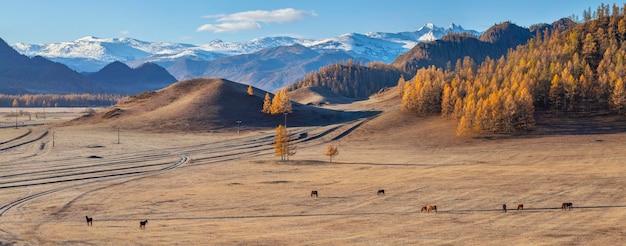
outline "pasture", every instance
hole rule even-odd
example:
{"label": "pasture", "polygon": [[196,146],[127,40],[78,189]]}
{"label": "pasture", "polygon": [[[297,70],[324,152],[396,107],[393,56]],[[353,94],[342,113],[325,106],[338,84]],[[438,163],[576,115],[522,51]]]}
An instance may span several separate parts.
{"label": "pasture", "polygon": [[[112,128],[88,126],[54,127],[56,145],[52,148],[49,135],[34,143],[3,151],[0,201],[2,205],[42,192],[53,191],[0,211],[0,244],[33,245],[398,245],[619,245],[626,241],[626,196],[625,133],[575,135],[570,134],[488,139],[455,139],[446,120],[437,119],[400,119],[392,113],[375,118],[338,140],[330,141],[351,126],[337,126],[290,128],[295,133],[306,132],[308,137],[297,143],[298,153],[285,162],[273,155],[272,142],[273,130],[193,134],[122,131],[119,145],[116,132]],[[0,132],[1,143],[27,132],[25,128],[2,128]],[[329,142],[338,142],[340,154],[330,164],[323,154]],[[420,213],[420,207],[437,205],[437,213]],[[564,202],[573,202],[572,210],[561,210]],[[86,216],[93,218],[92,226],[86,226]],[[502,204],[508,204],[509,212],[502,212]],[[149,221],[143,230],[138,224],[145,220]],[[524,204],[524,210],[515,210],[517,204]],[[33,126],[33,132],[43,131]],[[318,190],[316,198],[310,193]],[[103,158],[86,158],[93,155]]]}

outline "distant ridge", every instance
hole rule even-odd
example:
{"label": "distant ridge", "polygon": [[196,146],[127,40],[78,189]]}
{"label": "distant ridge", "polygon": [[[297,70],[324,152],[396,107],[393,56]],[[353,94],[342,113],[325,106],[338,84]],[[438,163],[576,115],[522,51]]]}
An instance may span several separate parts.
{"label": "distant ridge", "polygon": [[175,73],[186,73],[186,77],[223,78],[245,84],[249,84],[262,89],[270,91],[274,91],[280,88],[291,84],[298,79],[304,76],[308,71],[315,70],[323,66],[345,61],[352,58],[343,51],[339,51],[320,54],[304,46],[297,44],[289,46],[282,46],[264,49],[255,53],[231,56],[220,58],[210,61],[200,61],[182,60],[170,67],[170,71],[175,71]]}
{"label": "distant ridge", "polygon": [[102,89],[90,82],[81,75],[62,64],[50,61],[42,57],[38,56],[31,58],[21,55],[8,45],[4,40],[0,39],[0,93],[11,94],[59,93],[61,94],[77,92],[88,92],[93,93],[102,91]]}
{"label": "distant ridge", "polygon": [[57,94],[90,93],[131,94],[163,88],[177,80],[163,68],[155,64],[150,63],[142,65],[137,68],[133,69],[120,62],[110,64],[98,72],[87,74],[81,74],[60,63],[54,62],[40,56],[30,58],[19,54],[0,38],[0,94]]}
{"label": "distant ridge", "polygon": [[171,84],[177,80],[163,68],[153,63],[146,63],[134,69],[121,62],[113,62],[96,73],[86,75],[89,79],[103,88],[106,88],[109,93],[133,94],[140,93],[150,90],[155,90],[163,88]]}

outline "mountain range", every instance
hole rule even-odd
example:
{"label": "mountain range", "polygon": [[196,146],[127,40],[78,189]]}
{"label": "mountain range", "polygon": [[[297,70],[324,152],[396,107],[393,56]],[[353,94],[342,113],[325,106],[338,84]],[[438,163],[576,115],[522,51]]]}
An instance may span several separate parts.
{"label": "mountain range", "polygon": [[4,40],[0,39],[0,93],[7,94],[61,94],[84,93],[102,93],[133,94],[149,90],[159,89],[176,81],[165,69],[153,63],[148,63],[136,68],[131,68],[119,62],[111,64],[95,73],[78,73],[62,63],[51,61],[40,56],[36,56],[31,58],[20,54],[7,44]]}
{"label": "mountain range", "polygon": [[[313,39],[302,39],[284,36],[259,38],[246,42],[228,42],[216,40],[204,45],[198,45],[164,42],[147,42],[129,38],[110,38],[84,37],[74,41],[48,44],[32,44],[16,43],[12,47],[21,54],[31,57],[40,56],[65,65],[78,72],[96,72],[113,62],[122,62],[131,67],[138,67],[145,63],[150,62],[163,67],[178,80],[183,80],[198,77],[219,77],[258,87],[265,90],[272,91],[292,83],[306,74],[323,66],[351,59],[362,62],[377,61],[389,63],[421,42],[439,39],[449,33],[468,33],[479,36],[479,31],[463,29],[460,25],[451,24],[448,28],[438,27],[432,24],[426,24],[415,31],[394,33],[372,32],[364,34],[350,33],[331,38]],[[245,73],[240,70],[244,67]]]}

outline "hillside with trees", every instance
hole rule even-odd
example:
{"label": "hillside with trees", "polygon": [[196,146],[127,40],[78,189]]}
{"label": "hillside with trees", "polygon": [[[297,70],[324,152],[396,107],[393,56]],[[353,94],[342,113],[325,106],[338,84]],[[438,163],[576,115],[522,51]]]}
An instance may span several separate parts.
{"label": "hillside with trees", "polygon": [[454,34],[449,34],[436,41],[419,43],[409,51],[401,55],[391,64],[373,62],[365,65],[348,62],[326,66],[315,72],[310,72],[302,79],[288,87],[290,91],[305,87],[320,87],[350,98],[361,99],[367,97],[383,88],[395,85],[399,77],[409,78],[415,75],[418,69],[434,66],[451,70],[458,66],[458,62],[469,56],[474,62],[479,63],[489,57],[498,58],[506,54],[508,50],[524,44],[533,37],[546,31],[551,32],[560,32],[568,29],[575,25],[573,21],[564,18],[551,24],[541,24],[535,25],[530,28],[523,28],[509,22],[495,25],[478,37],[468,33]]}
{"label": "hillside with trees", "polygon": [[[390,84],[389,79],[396,76],[396,84],[400,89],[402,110],[419,115],[440,115],[458,123],[457,133],[461,136],[469,134],[507,134],[534,129],[536,110],[564,116],[622,114],[626,109],[625,67],[626,49],[626,21],[624,6],[602,4],[595,11],[585,10],[582,23],[575,23],[568,19],[562,19],[550,25],[536,25],[527,30],[507,22],[495,26],[477,38],[470,35],[454,34],[437,41],[421,44],[397,59],[392,66],[381,64],[370,66],[339,64],[325,67],[293,85],[289,89],[311,86],[327,88],[346,96],[363,98]],[[461,55],[459,59],[444,61],[451,58]]]}
{"label": "hillside with trees", "polygon": [[344,63],[339,63],[320,68],[317,72],[310,72],[302,79],[287,87],[290,92],[300,88],[309,87],[318,87],[323,88],[343,96],[358,99],[363,99],[378,91],[382,88],[395,86],[398,78],[404,76],[408,76],[409,74],[390,65],[378,62],[370,62],[365,66],[353,63],[351,59]]}
{"label": "hillside with trees", "polygon": [[601,5],[595,12],[584,11],[585,22],[565,32],[547,31],[531,40],[525,45],[509,51],[507,55],[496,60],[489,58],[477,65],[469,56],[459,62],[454,70],[448,71],[433,67],[419,70],[414,78],[404,83],[401,79],[397,85],[403,88],[402,106],[403,110],[423,115],[439,114],[458,123],[457,133],[461,136],[473,132],[511,133],[533,128],[535,108],[564,115],[589,115],[606,114],[610,112],[621,114],[626,104],[626,91],[624,87],[626,47],[626,18],[624,14],[624,7]]}

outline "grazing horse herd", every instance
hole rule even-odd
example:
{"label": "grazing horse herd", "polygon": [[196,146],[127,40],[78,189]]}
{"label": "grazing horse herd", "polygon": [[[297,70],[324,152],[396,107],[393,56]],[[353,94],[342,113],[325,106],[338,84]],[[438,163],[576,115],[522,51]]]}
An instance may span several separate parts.
{"label": "grazing horse herd", "polygon": [[[420,213],[425,212],[429,213],[433,210],[436,214],[437,212],[437,206],[435,205],[431,205],[429,206],[425,206],[421,207],[420,212]],[[562,203],[561,209],[563,210],[567,209],[571,210],[573,207],[573,203],[569,202],[564,202],[566,203]],[[385,194],[385,189],[381,189],[377,191],[377,195],[380,196],[384,196]],[[316,190],[312,190],[310,196],[313,197],[318,197],[318,191]],[[524,210],[524,205],[519,203],[516,210],[518,211],[520,210]],[[507,213],[507,206],[506,204],[502,204],[502,210]]]}
{"label": "grazing horse herd", "polygon": [[[563,202],[561,208],[563,210],[567,210],[565,209],[571,210],[573,207],[573,203],[571,202]],[[519,211],[524,209],[524,205],[522,204],[518,204],[517,209]],[[503,211],[506,212],[507,212],[507,206],[508,205],[504,204],[502,206]]]}
{"label": "grazing horse herd", "polygon": [[[436,214],[437,212],[437,206],[435,205],[428,205],[430,206],[425,206],[421,207],[420,212],[421,213],[425,212],[429,213],[433,210]],[[565,209],[571,210],[573,207],[573,203],[569,202],[563,202],[561,208],[563,210],[567,210]],[[87,226],[93,226],[93,218],[88,216],[85,216],[87,224]],[[140,229],[145,229],[148,222],[147,218],[146,220],[140,221]],[[312,190],[310,194],[311,197],[318,197],[318,191],[316,190]],[[382,189],[377,191],[377,195],[380,196],[384,196],[386,191]],[[522,204],[518,204],[517,209],[518,211],[524,209],[524,205]],[[507,213],[507,206],[506,204],[502,204],[502,210]]]}

